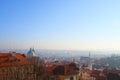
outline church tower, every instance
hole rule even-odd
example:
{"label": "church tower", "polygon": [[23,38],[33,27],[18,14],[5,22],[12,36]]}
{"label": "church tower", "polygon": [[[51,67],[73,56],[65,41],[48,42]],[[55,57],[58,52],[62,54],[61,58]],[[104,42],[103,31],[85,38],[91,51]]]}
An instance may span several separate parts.
{"label": "church tower", "polygon": [[35,52],[34,48],[30,48],[30,49],[27,53],[28,60],[29,59],[33,57],[36,56],[35,53]]}

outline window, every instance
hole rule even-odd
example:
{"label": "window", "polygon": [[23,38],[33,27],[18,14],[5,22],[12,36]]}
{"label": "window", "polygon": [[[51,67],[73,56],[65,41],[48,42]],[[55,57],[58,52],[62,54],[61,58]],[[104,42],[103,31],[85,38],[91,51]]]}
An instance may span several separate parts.
{"label": "window", "polygon": [[73,77],[70,77],[70,80],[74,80]]}

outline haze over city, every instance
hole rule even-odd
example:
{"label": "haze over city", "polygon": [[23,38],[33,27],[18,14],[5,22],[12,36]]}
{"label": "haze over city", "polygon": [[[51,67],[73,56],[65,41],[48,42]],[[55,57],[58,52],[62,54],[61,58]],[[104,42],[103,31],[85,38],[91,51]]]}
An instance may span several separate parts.
{"label": "haze over city", "polygon": [[0,0],[0,80],[120,80],[120,0]]}
{"label": "haze over city", "polygon": [[120,50],[120,4],[119,6],[120,1],[118,0],[18,0],[13,0],[9,1],[9,0],[6,3],[6,0],[0,0],[0,46],[1,44],[0,49],[30,49],[28,48],[33,47],[36,49],[45,49],[66,50]]}

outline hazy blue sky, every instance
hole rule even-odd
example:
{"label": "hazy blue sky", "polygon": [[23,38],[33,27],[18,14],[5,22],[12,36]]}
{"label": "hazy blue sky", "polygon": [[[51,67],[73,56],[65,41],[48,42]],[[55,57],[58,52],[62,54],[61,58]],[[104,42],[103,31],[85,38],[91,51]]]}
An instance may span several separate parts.
{"label": "hazy blue sky", "polygon": [[35,47],[37,49],[59,49],[86,50],[90,50],[90,49],[94,50],[98,49],[111,50],[120,50],[120,0],[0,0],[0,49],[26,49],[31,47]]}

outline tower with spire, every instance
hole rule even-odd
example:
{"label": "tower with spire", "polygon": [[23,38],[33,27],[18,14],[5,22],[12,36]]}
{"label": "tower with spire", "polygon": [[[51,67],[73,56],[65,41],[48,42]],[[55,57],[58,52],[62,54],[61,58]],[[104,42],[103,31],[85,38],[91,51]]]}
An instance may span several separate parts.
{"label": "tower with spire", "polygon": [[91,61],[91,53],[89,51],[89,64],[88,62],[89,66],[88,66],[90,70],[93,70],[93,65]]}

